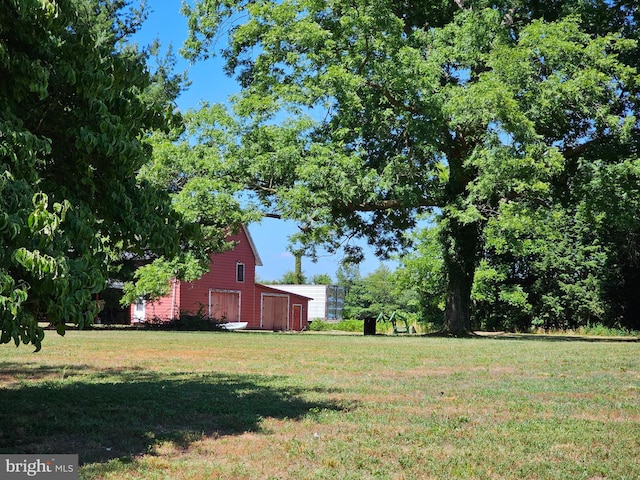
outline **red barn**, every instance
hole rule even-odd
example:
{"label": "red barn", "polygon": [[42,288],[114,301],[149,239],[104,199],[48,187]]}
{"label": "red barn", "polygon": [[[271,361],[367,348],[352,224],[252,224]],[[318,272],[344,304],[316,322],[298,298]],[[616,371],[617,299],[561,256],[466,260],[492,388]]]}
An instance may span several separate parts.
{"label": "red barn", "polygon": [[300,295],[278,290],[276,286],[268,286],[255,283],[255,267],[263,265],[248,230],[244,228],[227,239],[235,243],[234,249],[211,256],[211,269],[201,278],[192,282],[173,281],[170,295],[151,301],[141,300],[131,306],[130,315],[132,323],[154,320],[170,320],[184,314],[200,314],[206,317],[226,322],[247,322],[250,329],[278,330],[304,330],[308,326],[307,315],[309,298]]}

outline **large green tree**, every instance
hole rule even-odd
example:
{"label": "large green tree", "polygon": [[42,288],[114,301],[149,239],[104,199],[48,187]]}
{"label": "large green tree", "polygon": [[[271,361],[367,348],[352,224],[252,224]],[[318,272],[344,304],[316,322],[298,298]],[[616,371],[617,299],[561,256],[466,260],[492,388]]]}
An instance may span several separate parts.
{"label": "large green tree", "polygon": [[418,313],[419,319],[423,322],[439,327],[443,324],[444,316],[444,301],[445,283],[442,250],[440,243],[440,231],[431,218],[428,226],[417,230],[412,235],[413,248],[399,257],[399,264],[394,274],[394,289],[399,292],[414,292],[410,298],[411,308]]}
{"label": "large green tree", "polygon": [[637,157],[637,146],[626,161],[605,163],[599,161],[586,170],[584,186],[585,193],[581,212],[588,222],[591,232],[606,255],[605,265],[600,275],[601,289],[609,308],[606,323],[613,326],[621,326],[640,331],[640,300],[638,293],[640,286],[640,158]]}
{"label": "large green tree", "polygon": [[354,282],[345,296],[345,303],[343,313],[344,318],[359,319],[376,318],[382,313],[388,316],[394,312],[404,314],[414,313],[415,305],[411,305],[415,292],[411,289],[397,288],[397,281],[394,277],[394,273],[386,264],[381,264],[376,270]]}
{"label": "large green tree", "polygon": [[166,129],[176,120],[173,101],[179,90],[180,79],[158,69],[154,75],[147,67],[148,54],[127,42],[145,16],[142,11],[127,7],[128,2],[117,0],[9,0],[0,3],[0,302],[1,342],[32,343],[39,350],[44,334],[37,321],[48,321],[64,334],[65,323],[90,324],[96,313],[95,294],[102,290],[108,277],[118,275],[117,270],[126,258],[175,254],[178,250],[179,222],[166,192],[137,179],[137,172],[150,158],[151,150],[145,139],[153,129]]}
{"label": "large green tree", "polygon": [[526,206],[512,204],[510,210],[503,209],[498,217],[491,219],[486,230],[485,252],[475,278],[473,294],[475,327],[485,329],[514,330],[525,331],[533,327],[549,329],[574,329],[583,325],[608,323],[610,307],[603,289],[603,274],[606,270],[606,250],[593,232],[592,227],[571,210],[555,204],[533,210]]}
{"label": "large green tree", "polygon": [[637,109],[637,45],[631,38],[638,7],[631,1],[576,0],[567,2],[512,0],[445,0],[421,3],[389,0],[199,0],[186,9],[192,33],[185,47],[193,59],[215,53],[220,37],[227,40],[222,52],[228,73],[236,75],[243,88],[234,105],[240,140],[228,154],[225,174],[252,190],[270,213],[298,220],[301,224],[300,240],[303,246],[324,242],[335,247],[343,237],[365,237],[383,253],[405,244],[404,232],[415,225],[417,215],[432,210],[440,214],[440,238],[446,288],[444,330],[457,334],[470,331],[472,281],[483,251],[484,228],[489,220],[521,199],[543,202],[553,190],[568,185],[577,166],[603,152],[620,155],[638,133],[635,114]]}

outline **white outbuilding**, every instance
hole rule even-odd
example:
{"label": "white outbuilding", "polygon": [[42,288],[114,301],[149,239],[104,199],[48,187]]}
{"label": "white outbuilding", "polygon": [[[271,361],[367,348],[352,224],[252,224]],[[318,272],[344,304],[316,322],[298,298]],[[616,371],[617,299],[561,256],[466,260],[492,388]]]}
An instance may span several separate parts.
{"label": "white outbuilding", "polygon": [[345,290],[343,286],[335,285],[311,285],[279,284],[273,286],[278,289],[310,298],[308,306],[308,321],[319,320],[330,322],[337,322],[342,320],[342,313],[344,305]]}

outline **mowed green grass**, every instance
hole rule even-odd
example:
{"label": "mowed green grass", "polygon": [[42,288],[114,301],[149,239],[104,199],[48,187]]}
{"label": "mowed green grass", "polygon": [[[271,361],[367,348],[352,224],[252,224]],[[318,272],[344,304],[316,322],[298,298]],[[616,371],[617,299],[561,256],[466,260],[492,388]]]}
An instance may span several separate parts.
{"label": "mowed green grass", "polygon": [[0,346],[0,453],[78,453],[82,479],[572,479],[640,479],[640,342],[566,341],[559,337],[544,339],[449,339],[425,337],[373,337],[313,334],[185,333],[122,331],[70,332],[63,338],[49,332],[42,351],[34,355],[29,347]]}

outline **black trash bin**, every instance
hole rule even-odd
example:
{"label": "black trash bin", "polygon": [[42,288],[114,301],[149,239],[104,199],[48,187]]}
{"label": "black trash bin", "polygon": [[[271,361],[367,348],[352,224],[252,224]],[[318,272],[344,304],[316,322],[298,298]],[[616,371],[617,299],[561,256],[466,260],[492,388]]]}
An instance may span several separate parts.
{"label": "black trash bin", "polygon": [[375,335],[376,333],[376,319],[374,318],[365,318],[364,321],[364,335]]}

